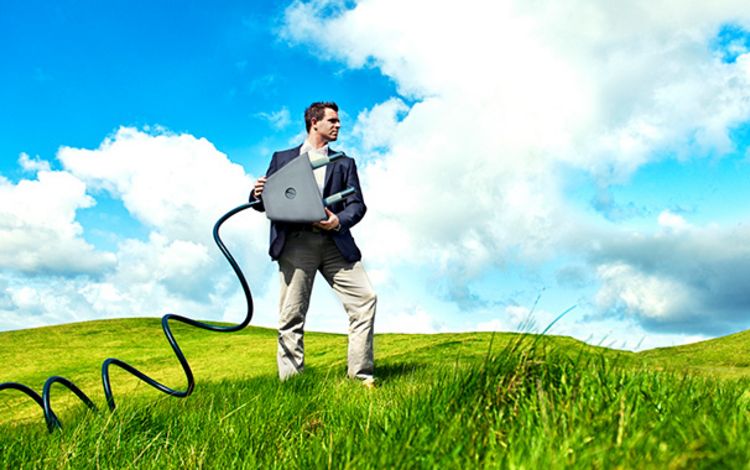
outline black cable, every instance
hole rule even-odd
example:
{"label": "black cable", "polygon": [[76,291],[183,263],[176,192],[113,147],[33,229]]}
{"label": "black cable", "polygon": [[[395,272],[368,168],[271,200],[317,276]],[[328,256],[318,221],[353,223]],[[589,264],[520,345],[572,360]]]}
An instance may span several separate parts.
{"label": "black cable", "polygon": [[[171,313],[163,316],[161,324],[167,339],[182,367],[187,379],[188,384],[186,390],[177,390],[160,383],[146,375],[134,367],[116,358],[107,358],[102,365],[102,380],[107,404],[110,410],[114,410],[116,406],[111,387],[109,375],[109,369],[111,365],[120,367],[160,391],[174,397],[184,398],[192,394],[195,384],[193,373],[169,326],[169,320],[178,321],[193,326],[211,331],[228,333],[238,331],[246,327],[250,323],[253,313],[253,301],[249,286],[238,264],[222,241],[219,235],[219,229],[224,222],[234,215],[255,205],[258,201],[253,202],[236,207],[225,214],[215,223],[213,230],[213,238],[222,253],[230,264],[241,284],[247,305],[247,312],[244,320],[239,324],[232,326],[220,326],[202,322]],[[42,409],[49,432],[61,428],[61,423],[51,408],[50,399],[50,391],[53,384],[58,383],[64,386],[74,393],[89,408],[98,412],[98,408],[86,394],[70,381],[60,376],[52,376],[45,382],[41,396],[28,386],[14,382],[0,383],[0,390],[11,389],[19,391],[25,394],[35,401]]]}

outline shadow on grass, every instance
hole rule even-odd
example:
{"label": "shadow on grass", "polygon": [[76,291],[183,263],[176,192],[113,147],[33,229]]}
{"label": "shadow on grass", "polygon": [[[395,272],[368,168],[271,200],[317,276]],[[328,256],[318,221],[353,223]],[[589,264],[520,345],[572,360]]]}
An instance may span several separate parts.
{"label": "shadow on grass", "polygon": [[407,363],[401,362],[396,363],[390,363],[376,366],[375,375],[378,380],[382,382],[393,380],[397,378],[409,375],[413,375],[420,371],[430,367],[427,364],[411,362]]}

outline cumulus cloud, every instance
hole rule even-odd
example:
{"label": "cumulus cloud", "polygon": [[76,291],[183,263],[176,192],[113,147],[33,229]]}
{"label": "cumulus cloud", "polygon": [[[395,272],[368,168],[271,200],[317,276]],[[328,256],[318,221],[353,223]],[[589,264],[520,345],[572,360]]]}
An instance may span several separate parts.
{"label": "cumulus cloud", "polygon": [[34,158],[30,157],[26,152],[22,152],[19,157],[18,162],[25,171],[33,172],[44,171],[50,171],[51,168],[49,162],[41,159],[38,156]]}
{"label": "cumulus cloud", "polygon": [[[366,163],[363,173],[370,211],[359,232],[368,258],[375,260],[395,259],[439,268],[459,285],[493,267],[517,261],[527,265],[554,259],[564,251],[586,255],[593,245],[571,248],[570,240],[596,237],[605,232],[628,246],[632,242],[625,231],[604,229],[604,223],[584,217],[585,210],[565,194],[567,170],[587,173],[605,197],[612,183],[624,184],[636,170],[669,154],[685,160],[700,155],[720,156],[734,149],[730,130],[750,119],[750,55],[734,47],[737,60],[727,61],[715,45],[715,37],[728,21],[748,30],[750,19],[741,1],[689,5],[671,0],[622,4],[546,1],[434,3],[362,0],[355,3],[317,0],[308,2],[295,1],[287,10],[283,35],[289,42],[308,45],[324,58],[340,61],[353,68],[374,67],[395,83],[399,94],[360,113],[355,128]],[[610,260],[598,262],[595,277],[605,285],[598,298],[600,306],[619,304],[645,322],[668,324],[696,295],[674,263],[663,271],[653,272]],[[639,207],[618,206],[603,198],[599,209],[615,222],[642,212]],[[689,229],[680,216],[666,212],[659,218],[663,231],[678,233]],[[654,299],[672,288],[684,293],[683,301],[658,307]],[[711,254],[696,260],[711,264]]]}
{"label": "cumulus cloud", "polygon": [[500,318],[494,318],[487,321],[479,322],[476,327],[476,331],[497,331],[520,330],[525,332],[538,333],[540,332],[534,317],[534,311],[528,307],[516,305],[508,305],[502,310],[503,316]]}
{"label": "cumulus cloud", "polygon": [[83,238],[83,228],[76,220],[76,211],[95,205],[95,201],[87,194],[85,185],[81,180],[66,172],[50,171],[48,163],[29,159],[24,153],[20,160],[24,167],[38,172],[35,179],[23,179],[14,184],[0,176],[0,237],[4,241],[0,245],[0,269],[8,269],[28,273],[46,273],[72,275],[85,273],[94,274],[112,266],[115,260],[114,254],[98,251]]}
{"label": "cumulus cloud", "polygon": [[668,210],[665,210],[659,214],[658,219],[658,224],[668,230],[675,231],[682,231],[689,228],[687,221],[683,217]]}
{"label": "cumulus cloud", "polygon": [[270,124],[274,128],[278,130],[287,127],[291,122],[291,118],[290,113],[287,107],[283,107],[277,111],[273,112],[260,112],[256,114],[256,117],[262,119]]}
{"label": "cumulus cloud", "polygon": [[602,283],[595,300],[603,311],[619,312],[639,320],[643,325],[656,331],[696,333],[725,334],[743,327],[750,319],[750,296],[746,288],[746,280],[750,272],[750,248],[746,242],[750,234],[750,229],[743,225],[728,229],[713,226],[703,227],[690,227],[681,218],[676,220],[679,230],[669,229],[650,235],[635,234],[604,240],[593,253],[592,264],[596,266],[596,275]]}
{"label": "cumulus cloud", "polygon": [[667,278],[642,273],[627,264],[619,263],[600,265],[597,273],[604,283],[604,287],[598,292],[597,301],[604,306],[625,307],[628,312],[632,312],[654,322],[663,322],[677,315],[683,315],[687,313],[686,309],[690,308],[690,294],[679,282]]}
{"label": "cumulus cloud", "polygon": [[423,334],[436,333],[443,330],[442,325],[428,312],[424,308],[417,306],[410,306],[409,308],[396,311],[382,311],[378,313],[377,326],[378,332],[387,333],[419,333]]}
{"label": "cumulus cloud", "polygon": [[[387,146],[382,158],[366,170],[371,207],[381,220],[405,227],[406,238],[401,254],[414,253],[474,272],[482,264],[505,261],[511,252],[532,256],[548,253],[558,233],[566,231],[567,206],[560,189],[560,169],[566,165],[582,168],[606,182],[621,180],[654,157],[657,150],[695,144],[725,152],[730,146],[727,129],[750,116],[750,77],[747,67],[750,57],[740,57],[735,64],[724,63],[713,55],[708,43],[723,20],[736,17],[736,8],[692,7],[691,14],[678,13],[686,7],[666,2],[655,16],[651,4],[637,3],[626,7],[583,4],[568,6],[587,13],[572,23],[554,2],[535,2],[532,12],[522,3],[477,2],[431,5],[428,19],[418,1],[407,5],[386,0],[367,0],[347,10],[337,2],[295,2],[287,11],[287,39],[310,43],[352,67],[375,66],[396,82],[402,94],[419,99],[408,111],[402,101],[394,97],[360,114],[355,131],[362,136],[363,150]],[[323,24],[328,34],[313,34]]]}
{"label": "cumulus cloud", "polygon": [[104,190],[114,197],[122,200],[128,212],[140,222],[174,240],[209,240],[213,223],[223,212],[247,199],[252,180],[240,165],[230,162],[226,155],[218,151],[208,140],[187,134],[175,134],[157,129],[152,132],[123,127],[112,136],[105,139],[97,149],[79,149],[62,146],[57,155],[66,170],[82,180],[93,190]]}
{"label": "cumulus cloud", "polygon": [[361,148],[366,152],[370,152],[389,147],[398,129],[398,124],[400,119],[409,109],[407,105],[399,98],[392,98],[384,102],[373,106],[372,109],[362,111],[357,117],[356,122],[352,131],[354,137],[359,139]]}
{"label": "cumulus cloud", "polygon": [[[35,276],[6,273],[0,281],[0,311],[6,328],[63,322],[82,319],[134,316],[154,316],[172,312],[216,320],[243,314],[243,299],[238,298],[239,284],[215,245],[211,236],[213,225],[222,214],[246,201],[253,178],[205,139],[186,134],[175,134],[160,128],[149,130],[121,128],[95,149],[60,148],[58,156],[64,171],[48,172],[42,164],[27,164],[38,170],[37,181],[23,180],[16,185],[0,180],[0,229],[4,240],[0,254],[1,265]],[[103,191],[122,202],[132,217],[147,228],[148,236],[142,240],[118,236],[117,249],[112,253],[100,253],[81,239],[82,228],[75,218],[76,209],[92,206]],[[246,269],[251,285],[264,288],[268,281],[270,266],[267,255],[267,223],[264,217],[251,210],[228,221],[221,231],[225,242]],[[60,277],[59,272],[88,275]]]}
{"label": "cumulus cloud", "polygon": [[[104,190],[122,201],[132,216],[151,229],[148,241],[126,240],[119,245],[118,264],[113,277],[118,285],[141,286],[150,292],[157,285],[178,297],[208,302],[226,294],[232,275],[221,258],[211,237],[213,225],[223,213],[246,200],[253,180],[240,165],[231,162],[208,141],[188,134],[175,134],[165,131],[146,132],[130,128],[121,128],[94,150],[62,147],[57,156],[66,169],[80,178],[93,188]],[[243,214],[227,224],[225,239],[247,260],[265,261],[266,242],[266,219],[253,212],[254,218]],[[161,294],[149,296],[156,303]]]}

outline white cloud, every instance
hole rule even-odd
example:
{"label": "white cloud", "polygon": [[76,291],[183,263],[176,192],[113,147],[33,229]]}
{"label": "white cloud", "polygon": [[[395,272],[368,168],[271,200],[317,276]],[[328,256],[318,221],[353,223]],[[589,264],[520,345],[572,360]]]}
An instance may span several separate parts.
{"label": "white cloud", "polygon": [[[399,122],[393,116],[405,112],[403,102],[394,97],[361,113],[356,131],[362,135],[363,150],[384,146],[390,150],[365,172],[370,205],[379,219],[405,226],[412,244],[403,253],[419,251],[428,258],[438,257],[454,264],[453,247],[482,245],[490,255],[476,254],[472,264],[502,260],[510,251],[533,256],[546,252],[571,222],[560,186],[560,166],[575,165],[606,181],[621,181],[663,149],[683,149],[692,145],[724,151],[731,147],[727,128],[750,117],[750,78],[742,57],[734,64],[722,63],[710,48],[710,41],[723,20],[743,21],[737,14],[741,2],[687,6],[673,2],[615,5],[580,2],[562,7],[557,2],[507,3],[477,1],[429,4],[430,15],[424,15],[424,3],[389,0],[364,0],[347,10],[338,2],[296,2],[287,10],[285,38],[306,43],[352,67],[376,66],[399,86],[400,93],[420,99]],[[322,27],[328,34],[316,34]]]}
{"label": "white cloud", "polygon": [[86,192],[85,183],[69,173],[47,170],[48,164],[38,162],[31,164],[27,167],[39,172],[34,180],[23,179],[14,184],[0,176],[0,237],[4,241],[0,245],[0,267],[29,273],[40,272],[63,274],[96,273],[113,265],[115,257],[111,254],[98,251],[83,239],[83,228],[76,220],[76,210],[93,206],[95,202]]}
{"label": "white cloud", "polygon": [[122,200],[129,213],[146,226],[157,230],[172,240],[192,240],[209,241],[213,223],[223,212],[247,200],[252,181],[240,165],[232,163],[207,140],[187,134],[172,134],[158,130],[151,133],[123,127],[94,150],[63,147],[58,151],[58,157],[67,171],[84,181],[90,188],[108,191],[114,197]]}
{"label": "white cloud", "polygon": [[591,253],[591,262],[602,285],[596,295],[596,302],[601,311],[623,313],[639,321],[651,331],[714,334],[726,334],[747,326],[750,298],[744,282],[750,272],[750,250],[746,242],[750,234],[748,227],[744,225],[728,228],[714,226],[682,228],[678,220],[678,231],[671,228],[652,235],[633,234],[604,237]]}
{"label": "white cloud", "polygon": [[290,112],[287,107],[283,107],[277,111],[269,113],[267,112],[260,112],[256,114],[256,116],[266,121],[274,128],[278,130],[287,127],[291,122]]}
{"label": "white cloud", "polygon": [[[750,54],[740,55],[734,63],[724,63],[711,42],[726,21],[750,27],[750,17],[742,1],[685,4],[677,1],[611,3],[535,1],[531,2],[399,2],[395,0],[362,0],[353,4],[322,0],[294,3],[286,11],[285,39],[309,45],[318,56],[341,61],[351,68],[375,67],[394,82],[401,96],[416,102],[408,107],[396,96],[361,112],[355,129],[366,161],[362,173],[370,212],[355,233],[369,259],[386,265],[391,260],[440,268],[460,283],[494,266],[518,262],[527,266],[572,253],[586,255],[593,243],[571,248],[570,240],[606,235],[627,239],[628,234],[582,216],[583,209],[566,195],[566,169],[586,172],[604,189],[612,183],[624,183],[639,167],[673,153],[684,160],[699,155],[720,155],[733,149],[729,130],[750,118]],[[638,318],[672,318],[692,288],[664,273],[645,273],[609,263],[598,273],[608,286],[601,293],[601,305],[618,303],[632,309]],[[659,222],[672,233],[690,226],[676,214],[664,213]],[[665,304],[656,299],[673,287],[678,293]]]}
{"label": "white cloud", "polygon": [[672,213],[671,211],[665,210],[660,213],[658,217],[658,224],[668,230],[675,231],[682,231],[690,227],[685,219],[681,216],[677,214]]}
{"label": "white cloud", "polygon": [[26,152],[22,152],[19,157],[18,161],[22,168],[26,171],[34,172],[43,171],[50,171],[50,166],[49,162],[40,159],[38,156],[34,158],[30,157]]}
{"label": "white cloud", "polygon": [[435,320],[431,314],[420,307],[417,306],[410,309],[406,309],[399,311],[384,311],[380,310],[377,315],[376,326],[378,333],[436,333],[442,330],[440,323]]}
{"label": "white cloud", "polygon": [[[530,308],[518,305],[508,305],[504,307],[501,318],[495,318],[485,321],[479,322],[474,330],[479,331],[502,331],[517,330],[534,333],[539,333],[534,319],[535,315]],[[542,316],[548,316],[543,313]]]}
{"label": "white cloud", "polygon": [[5,297],[4,301],[0,302],[0,330],[26,328],[108,317],[107,312],[95,312],[86,301],[82,293],[93,281],[89,278],[80,276],[76,277],[47,276],[41,275],[27,276],[11,273],[0,273],[0,298]]}
{"label": "white cloud", "polygon": [[392,98],[384,102],[376,105],[372,109],[362,111],[358,116],[351,133],[361,141],[361,148],[367,152],[389,146],[393,140],[394,136],[398,129],[399,117],[409,109],[403,101],[397,98]]}
{"label": "white cloud", "polygon": [[643,274],[632,267],[622,263],[601,265],[596,272],[605,285],[597,294],[596,301],[602,309],[625,307],[625,311],[647,319],[662,322],[672,320],[690,310],[691,296],[690,292],[678,282],[661,276]]}
{"label": "white cloud", "polygon": [[487,321],[478,323],[475,330],[478,331],[507,331],[508,327],[507,323],[499,319],[494,319]]}
{"label": "white cloud", "polygon": [[136,240],[127,240],[121,244],[118,251],[119,259],[118,268],[113,280],[116,280],[118,285],[130,286],[141,285],[153,288],[153,284],[159,284],[173,293],[188,299],[208,300],[208,294],[214,291],[215,287],[210,281],[210,277],[222,275],[213,265],[208,246],[197,242],[185,240],[170,240],[160,233],[152,232],[147,243]]}
{"label": "white cloud", "polygon": [[[66,171],[53,172],[40,170],[36,181],[23,180],[16,185],[0,180],[0,230],[4,230],[0,263],[32,275],[7,273],[0,284],[0,314],[6,329],[84,319],[135,316],[156,316],[171,312],[207,319],[222,319],[237,307],[244,316],[243,298],[238,298],[239,283],[216,247],[211,235],[214,223],[222,214],[246,201],[253,179],[206,140],[183,134],[177,135],[160,128],[150,131],[122,128],[95,149],[60,148],[58,156]],[[86,193],[87,189],[96,195],[98,191],[107,191],[114,199],[121,199],[129,213],[149,229],[147,240],[128,239],[119,235],[116,253],[99,254],[80,238],[82,228],[75,218],[75,209],[92,206],[95,200]],[[252,288],[265,288],[272,267],[267,254],[267,222],[264,216],[250,209],[228,221],[222,230],[223,239],[243,267]],[[93,277],[62,277],[45,275],[63,270],[97,275]]]}

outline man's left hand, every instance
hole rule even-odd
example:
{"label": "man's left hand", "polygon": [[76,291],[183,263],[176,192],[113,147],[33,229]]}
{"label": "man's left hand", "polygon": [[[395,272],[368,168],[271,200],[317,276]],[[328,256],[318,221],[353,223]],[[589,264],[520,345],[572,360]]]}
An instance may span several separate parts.
{"label": "man's left hand", "polygon": [[333,230],[337,230],[340,225],[339,217],[327,208],[324,208],[328,218],[319,222],[313,223],[314,226],[327,231]]}

